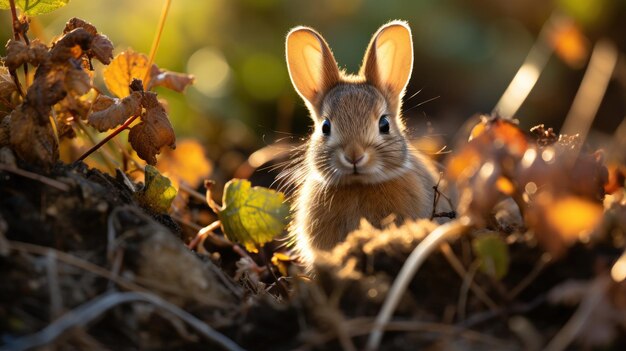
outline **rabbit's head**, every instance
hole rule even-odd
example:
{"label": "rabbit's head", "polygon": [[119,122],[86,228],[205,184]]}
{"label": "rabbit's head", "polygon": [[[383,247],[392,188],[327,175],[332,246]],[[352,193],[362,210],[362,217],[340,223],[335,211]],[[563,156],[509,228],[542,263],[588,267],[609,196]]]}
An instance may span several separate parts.
{"label": "rabbit's head", "polygon": [[340,71],[329,47],[323,37],[311,28],[298,27],[289,32],[286,42],[287,63],[292,83],[307,105],[314,123],[314,130],[309,140],[306,158],[309,175],[319,177],[327,184],[381,183],[402,175],[411,167],[409,146],[405,134],[405,126],[401,116],[401,100],[412,71],[413,53],[410,28],[405,22],[395,21],[382,26],[373,37],[365,54],[360,72],[357,76],[347,75]]}

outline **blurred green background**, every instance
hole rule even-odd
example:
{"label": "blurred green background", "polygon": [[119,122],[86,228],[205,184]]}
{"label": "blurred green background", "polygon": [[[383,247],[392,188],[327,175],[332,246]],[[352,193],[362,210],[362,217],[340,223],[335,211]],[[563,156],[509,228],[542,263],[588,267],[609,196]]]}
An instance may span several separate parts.
{"label": "blurred green background", "polygon": [[[416,96],[406,100],[405,105],[413,136],[435,133],[450,141],[459,127],[473,114],[490,112],[523,62],[546,20],[556,11],[573,19],[591,45],[600,38],[610,38],[622,53],[626,47],[626,1],[618,0],[422,0],[418,1],[332,0],[241,0],[181,1],[173,0],[155,62],[162,68],[196,75],[196,84],[183,95],[159,89],[160,96],[168,100],[172,122],[179,138],[192,137],[202,140],[211,159],[219,163],[217,168],[232,170],[254,150],[286,137],[297,141],[307,133],[310,125],[304,105],[291,86],[284,60],[284,38],[289,29],[297,25],[312,26],[322,33],[333,49],[338,62],[350,72],[357,71],[369,39],[379,26],[393,19],[407,19],[413,30],[415,53],[414,71],[407,93],[407,98],[420,91]],[[65,22],[72,17],[79,17],[92,23],[112,40],[118,53],[129,47],[148,54],[164,1],[150,0],[72,0],[66,7],[40,17],[32,24],[31,37],[40,31],[48,41],[61,32]],[[585,70],[586,55],[579,66],[566,63],[557,56],[551,57],[536,86],[517,114],[525,129],[541,122],[558,129],[569,109]],[[626,115],[625,97],[626,71],[622,58],[593,125],[595,135],[611,134]],[[10,38],[10,15],[8,11],[0,11],[0,41],[5,42]]]}

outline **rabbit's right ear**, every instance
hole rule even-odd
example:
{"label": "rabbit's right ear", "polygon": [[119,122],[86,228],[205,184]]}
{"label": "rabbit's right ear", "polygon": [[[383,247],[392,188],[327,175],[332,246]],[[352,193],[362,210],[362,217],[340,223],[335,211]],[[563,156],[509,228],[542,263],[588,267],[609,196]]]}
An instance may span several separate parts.
{"label": "rabbit's right ear", "polygon": [[316,32],[313,29],[305,27],[296,27],[288,33],[286,41],[286,56],[289,73],[292,83],[300,96],[313,106],[320,102],[317,100],[328,90],[338,83],[340,79],[340,75],[338,67],[331,51],[324,39]]}

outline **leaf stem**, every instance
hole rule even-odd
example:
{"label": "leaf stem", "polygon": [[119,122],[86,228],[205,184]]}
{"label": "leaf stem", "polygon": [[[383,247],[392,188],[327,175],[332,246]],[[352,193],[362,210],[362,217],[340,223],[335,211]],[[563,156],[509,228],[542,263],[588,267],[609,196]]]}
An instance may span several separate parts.
{"label": "leaf stem", "polygon": [[83,160],[98,149],[105,144],[114,137],[116,136],[124,130],[136,119],[141,115],[137,115],[131,117],[125,122],[97,144],[92,147],[74,162],[78,162]]}
{"label": "leaf stem", "polygon": [[9,0],[11,13],[12,17],[12,30],[15,40],[19,40],[20,27],[18,18],[15,4],[15,0]]}
{"label": "leaf stem", "polygon": [[147,90],[148,80],[151,71],[151,67],[153,63],[160,41],[164,26],[169,10],[171,4],[171,0],[166,0],[163,6],[156,34],[153,41],[149,55],[149,59],[145,75],[143,79],[144,90]]}

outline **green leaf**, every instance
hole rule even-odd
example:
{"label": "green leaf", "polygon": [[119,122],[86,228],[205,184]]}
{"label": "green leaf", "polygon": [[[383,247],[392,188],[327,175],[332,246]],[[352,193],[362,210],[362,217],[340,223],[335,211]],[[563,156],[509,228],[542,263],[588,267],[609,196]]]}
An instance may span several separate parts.
{"label": "green leaf", "polygon": [[[43,14],[51,12],[66,5],[70,0],[15,0],[15,5],[20,11],[26,15],[30,16],[34,16]],[[10,9],[10,4],[9,0],[0,0],[0,9]]]}
{"label": "green leaf", "polygon": [[223,206],[219,214],[223,232],[230,240],[240,243],[250,252],[257,252],[257,248],[272,240],[281,233],[288,222],[289,208],[282,193],[270,189],[259,187],[251,187],[251,183],[247,180],[233,179],[226,184],[223,199]]}
{"label": "green leaf", "polygon": [[496,233],[489,234],[483,235],[473,240],[472,244],[475,255],[477,256],[480,262],[480,267],[481,271],[498,279],[500,279],[507,274],[509,266],[509,257],[508,246],[501,237],[501,236]]}
{"label": "green leaf", "polygon": [[177,194],[177,190],[172,185],[170,180],[166,177],[160,174],[156,168],[150,165],[146,165],[145,170],[145,185],[143,189],[135,195],[136,200],[144,206],[157,213],[166,213],[169,209],[173,201]]}
{"label": "green leaf", "polygon": [[[15,4],[17,8],[21,10],[24,14],[30,16],[34,16],[51,12],[66,5],[70,0],[15,0]],[[9,0],[0,0],[0,9],[10,9],[10,4]]]}

